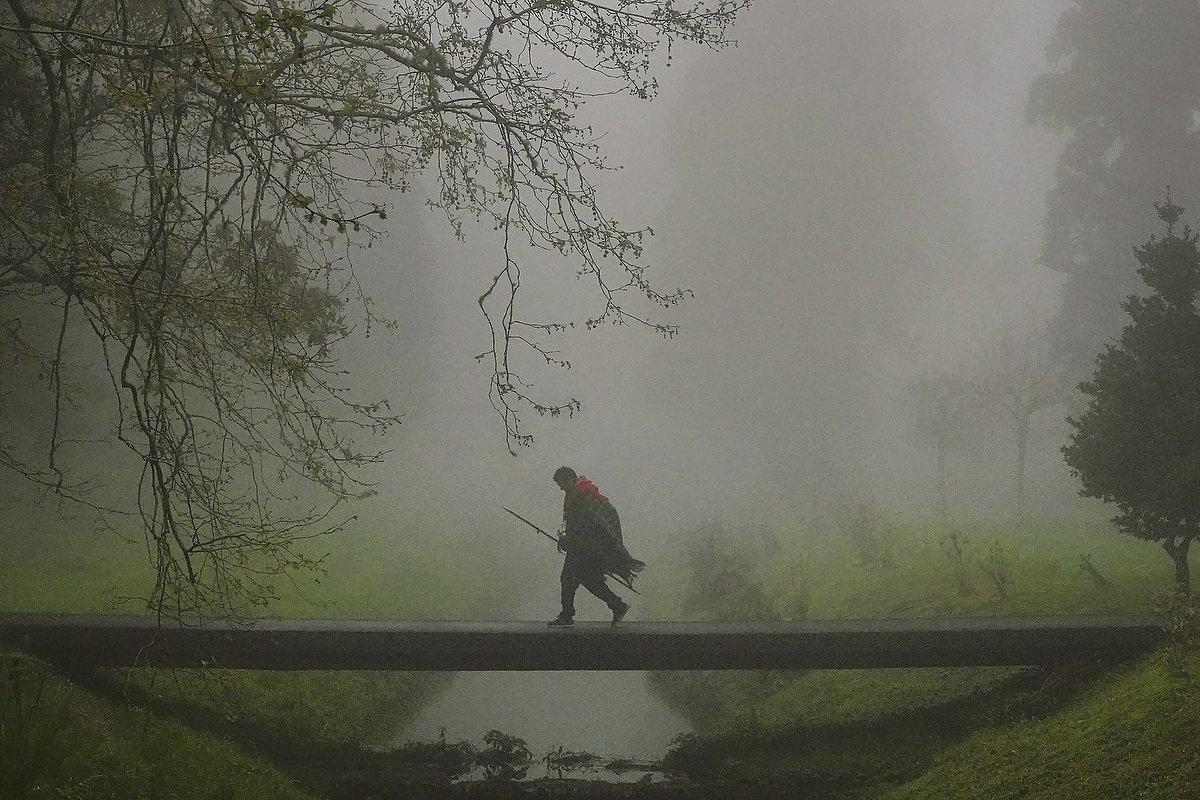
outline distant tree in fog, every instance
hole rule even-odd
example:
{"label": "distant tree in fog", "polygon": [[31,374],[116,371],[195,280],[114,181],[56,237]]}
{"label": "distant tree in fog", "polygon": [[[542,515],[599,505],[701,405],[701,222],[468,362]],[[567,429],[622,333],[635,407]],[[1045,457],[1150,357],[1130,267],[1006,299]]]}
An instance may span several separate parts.
{"label": "distant tree in fog", "polygon": [[1056,184],[1047,197],[1042,264],[1067,275],[1062,307],[1053,329],[1059,356],[1081,368],[1120,326],[1119,300],[1139,287],[1126,266],[1130,243],[1141,241],[1151,232],[1141,211],[1171,183],[1176,199],[1200,201],[1200,127],[1197,123],[1200,95],[1200,5],[1192,0],[1075,0],[1061,17],[1046,52],[1063,69],[1038,77],[1030,92],[1026,115],[1033,122],[1070,135],[1059,159]]}
{"label": "distant tree in fog", "polygon": [[1074,431],[1063,451],[1067,464],[1083,484],[1081,494],[1115,504],[1119,512],[1114,521],[1125,534],[1160,543],[1174,563],[1177,588],[1190,593],[1189,546],[1200,532],[1200,309],[1200,254],[1196,234],[1186,227],[1178,234],[1175,228],[1183,209],[1168,201],[1154,204],[1167,229],[1166,236],[1153,236],[1136,251],[1139,274],[1152,291],[1147,297],[1130,295],[1122,305],[1130,320],[1117,341],[1107,345],[1097,358],[1093,376],[1079,387],[1089,399],[1083,415],[1067,419]]}
{"label": "distant tree in fog", "polygon": [[681,600],[682,611],[705,620],[726,621],[760,621],[778,619],[778,614],[765,587],[763,565],[756,566],[751,548],[742,537],[734,537],[720,524],[710,522],[688,533],[681,548],[681,562],[684,572],[684,594]]}
{"label": "distant tree in fog", "polygon": [[[533,395],[509,359],[523,346],[545,363],[559,363],[544,338],[569,324],[530,319],[519,306],[523,246],[564,254],[595,291],[596,311],[583,325],[640,323],[668,336],[673,330],[626,306],[631,299],[668,307],[683,296],[652,288],[640,257],[645,229],[620,225],[599,205],[593,179],[606,166],[594,132],[574,120],[579,105],[592,95],[625,92],[646,99],[657,91],[652,57],[660,45],[686,41],[720,49],[728,26],[749,0],[599,4],[546,0],[516,5],[485,0],[402,0],[384,5],[346,0],[298,4],[273,0],[2,0],[0,12],[0,337],[26,389],[51,387],[34,420],[14,419],[5,403],[5,428],[44,430],[46,443],[37,454],[0,440],[0,465],[85,502],[88,476],[68,475],[65,454],[72,398],[92,409],[111,406],[112,442],[134,460],[136,503],[158,579],[150,602],[161,611],[226,613],[269,599],[278,575],[311,564],[294,546],[301,537],[337,529],[331,508],[365,490],[354,470],[382,456],[356,447],[353,433],[385,430],[396,419],[383,401],[358,401],[347,394],[333,349],[351,330],[347,300],[369,321],[374,314],[350,266],[355,246],[370,243],[372,222],[386,215],[385,191],[405,191],[419,174],[437,187],[428,201],[459,232],[478,219],[503,235],[494,273],[479,289],[479,307],[491,333],[479,359],[493,368],[489,392],[510,448],[529,442],[520,425],[521,413],[572,413],[579,402],[550,403]],[[565,67],[591,83],[580,89],[553,74]],[[325,491],[330,502],[305,511],[312,486]],[[87,395],[67,391],[89,376]]]}
{"label": "distant tree in fog", "polygon": [[1051,358],[1044,334],[1038,332],[1024,338],[1006,335],[988,347],[974,369],[972,389],[978,396],[982,407],[999,417],[1011,432],[1014,450],[1013,472],[1014,488],[1014,504],[1018,514],[1023,516],[1025,509],[1025,487],[1029,448],[1034,431],[1034,419],[1043,411],[1061,403],[1068,393],[1068,381],[1061,363]]}
{"label": "distant tree in fog", "polygon": [[970,415],[977,406],[977,401],[966,378],[961,374],[949,372],[936,372],[914,378],[908,385],[918,435],[934,446],[936,459],[937,512],[944,522],[948,520],[947,480],[948,476],[948,457],[951,450],[964,442],[971,427]]}

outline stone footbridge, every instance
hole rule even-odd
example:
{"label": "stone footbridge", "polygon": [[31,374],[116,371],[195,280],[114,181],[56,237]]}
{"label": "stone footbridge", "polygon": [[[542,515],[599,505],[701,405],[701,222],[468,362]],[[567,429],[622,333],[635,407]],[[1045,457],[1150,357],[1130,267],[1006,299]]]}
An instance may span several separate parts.
{"label": "stone footbridge", "polygon": [[68,668],[98,666],[209,667],[264,670],[408,670],[433,671],[552,670],[839,669],[1025,665],[1058,665],[1092,659],[1123,659],[1146,652],[1167,641],[1161,622],[1150,615],[1119,615],[816,620],[782,623],[626,622],[615,628],[601,622],[582,622],[565,629],[550,629],[542,622],[508,622],[262,619],[246,626],[218,622],[195,627],[138,616],[0,613],[0,647],[20,649]]}

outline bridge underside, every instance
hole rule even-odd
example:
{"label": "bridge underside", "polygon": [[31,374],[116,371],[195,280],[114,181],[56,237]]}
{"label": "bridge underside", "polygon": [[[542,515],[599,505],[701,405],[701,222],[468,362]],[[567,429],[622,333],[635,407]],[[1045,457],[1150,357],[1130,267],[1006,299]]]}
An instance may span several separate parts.
{"label": "bridge underside", "polygon": [[0,614],[0,645],[17,648],[65,666],[209,667],[274,670],[410,670],[435,671],[518,670],[629,670],[886,668],[939,666],[1060,664],[1093,658],[1117,659],[1144,652],[1165,641],[1162,626],[1149,616],[835,620],[772,624],[632,622],[613,628],[605,623],[577,623],[574,628],[554,629],[533,622],[441,622],[309,620],[261,620],[249,628],[219,623],[193,628],[134,616]]}

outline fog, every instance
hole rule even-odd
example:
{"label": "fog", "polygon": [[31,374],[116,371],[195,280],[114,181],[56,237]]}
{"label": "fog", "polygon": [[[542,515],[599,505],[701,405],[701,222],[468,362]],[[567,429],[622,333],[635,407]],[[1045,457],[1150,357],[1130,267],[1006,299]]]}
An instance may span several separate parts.
{"label": "fog", "polygon": [[[1035,329],[1056,309],[1061,278],[1038,265],[1044,205],[1061,141],[1025,123],[1024,106],[1032,78],[1049,68],[1042,52],[1062,5],[1044,2],[758,2],[735,27],[738,48],[717,54],[689,52],[674,61],[653,103],[611,97],[585,109],[620,171],[602,176],[603,197],[614,216],[654,227],[647,254],[660,289],[690,288],[695,297],[666,315],[682,332],[668,341],[647,330],[608,327],[563,335],[555,342],[574,368],[527,374],[548,402],[578,396],[584,411],[574,419],[527,420],[536,443],[509,457],[501,422],[486,403],[487,368],[471,360],[488,342],[474,302],[497,258],[484,231],[456,244],[430,216],[406,229],[427,263],[389,278],[413,316],[381,350],[397,347],[403,361],[379,355],[377,363],[397,366],[373,376],[379,387],[402,386],[404,420],[376,502],[402,521],[415,515],[465,529],[486,548],[508,548],[499,570],[520,561],[524,595],[491,615],[550,619],[557,611],[557,562],[551,549],[500,510],[507,505],[552,530],[558,523],[562,497],[549,476],[562,463],[589,475],[618,506],[630,549],[651,563],[642,581],[651,585],[679,538],[702,521],[718,520],[735,531],[763,525],[789,536],[797,523],[863,502],[907,514],[933,516],[933,450],[915,435],[904,387],[913,376],[935,369],[954,369],[1003,332]],[[505,676],[467,676],[401,736],[422,737],[445,725],[453,737],[499,727],[541,745],[651,758],[662,755],[670,735],[633,742],[628,725],[605,723],[602,709],[631,704],[660,724],[641,730],[684,730],[636,674],[566,674],[515,682]],[[982,434],[982,450],[956,456],[955,513],[1004,513],[1010,506],[1010,452],[1002,439]],[[570,264],[531,255],[539,282],[526,281],[529,316],[544,308],[589,311]],[[1073,503],[1074,491],[1051,440],[1031,467],[1036,502],[1049,506]],[[582,619],[602,619],[606,610],[582,591],[577,605]],[[558,712],[530,716],[550,698]]]}
{"label": "fog", "polygon": [[[619,508],[631,550],[654,565],[672,556],[668,544],[701,522],[783,529],[864,502],[898,513],[932,517],[935,501],[933,448],[916,434],[907,383],[932,370],[961,370],[1002,333],[1037,330],[1059,305],[1062,276],[1038,265],[1046,204],[1063,138],[1025,121],[1031,81],[1051,68],[1043,52],[1066,2],[758,0],[732,30],[738,46],[716,53],[680,46],[660,75],[661,93],[649,103],[626,96],[596,98],[580,110],[618,170],[595,176],[604,208],[627,227],[652,226],[644,259],[657,289],[687,288],[695,296],[670,311],[633,307],[681,330],[670,340],[637,326],[582,330],[597,301],[569,258],[521,252],[524,276],[518,316],[540,322],[576,322],[576,327],[545,342],[573,364],[568,371],[527,362],[521,374],[542,402],[582,401],[582,413],[548,420],[527,411],[523,422],[535,443],[510,456],[502,421],[488,402],[490,366],[475,359],[490,343],[477,300],[503,260],[494,231],[467,223],[461,242],[446,221],[422,204],[420,175],[410,194],[372,197],[392,204],[384,238],[353,254],[357,275],[377,314],[396,322],[394,330],[377,323],[343,348],[348,383],[360,399],[388,398],[403,422],[386,436],[358,442],[364,450],[388,450],[384,465],[368,470],[379,494],[355,508],[357,533],[386,537],[398,554],[442,545],[441,533],[476,542],[480,551],[525,560],[546,544],[502,511],[508,505],[551,531],[558,525],[562,496],[549,477],[564,463],[591,477]],[[1011,447],[1000,425],[977,432],[975,446],[953,453],[950,511],[958,518],[1011,511]],[[1059,510],[1076,502],[1076,487],[1058,456],[1063,409],[1049,411],[1036,433],[1029,469],[1030,505]],[[545,596],[545,614],[556,611],[556,574],[529,575],[528,591]]]}
{"label": "fog", "polygon": [[[499,508],[506,504],[553,529],[562,497],[549,477],[563,463],[591,476],[618,506],[633,550],[657,553],[665,541],[701,519],[778,525],[861,501],[922,515],[933,509],[932,449],[914,434],[903,386],[913,376],[934,369],[955,369],[1002,332],[1036,329],[1057,305],[1061,276],[1037,265],[1046,195],[1062,140],[1025,122],[1024,108],[1032,78],[1050,68],[1042,52],[1064,4],[1049,2],[791,2],[762,0],[743,15],[733,32],[739,46],[721,53],[678,51],[655,101],[605,97],[583,109],[619,170],[600,177],[603,203],[621,222],[654,227],[645,258],[660,289],[689,288],[695,299],[658,316],[682,329],[671,341],[635,327],[572,331],[553,340],[573,369],[532,368],[524,375],[547,402],[578,397],[584,410],[573,419],[525,419],[536,443],[511,457],[487,397],[488,367],[472,360],[489,342],[476,302],[500,258],[487,231],[468,228],[466,242],[455,242],[443,221],[404,199],[391,238],[369,251],[359,270],[378,307],[401,324],[352,357],[365,391],[390,396],[404,418],[379,479],[377,509],[396,520],[440,518],[486,540],[525,536]],[[519,312],[543,322],[594,312],[570,262],[530,252]],[[993,437],[985,451],[957,456],[955,500],[961,513],[1000,511],[1008,500],[1009,464],[1005,442]],[[1045,506],[1069,502],[1074,492],[1052,442],[1038,453],[1031,481]],[[552,612],[555,577],[547,574],[544,588]]]}
{"label": "fog", "polygon": [[[466,224],[464,241],[421,202],[422,175],[409,195],[373,198],[392,204],[384,238],[355,254],[355,271],[377,314],[395,322],[345,344],[347,382],[361,399],[388,398],[402,425],[360,447],[389,451],[385,463],[368,471],[379,494],[350,510],[354,534],[383,537],[399,561],[416,550],[467,546],[519,592],[483,618],[548,619],[558,611],[558,556],[552,546],[502,511],[507,505],[552,532],[560,522],[562,496],[550,477],[563,464],[593,479],[620,511],[627,546],[650,564],[641,582],[653,583],[682,535],[704,521],[794,535],[802,523],[866,503],[890,513],[933,519],[936,500],[933,447],[916,434],[908,386],[917,375],[963,369],[1002,335],[1040,330],[1059,307],[1063,276],[1039,265],[1046,204],[1064,137],[1026,122],[1025,106],[1034,77],[1054,68],[1043,53],[1066,0],[757,0],[732,30],[739,46],[716,54],[679,46],[652,103],[622,96],[595,99],[580,111],[619,170],[597,176],[602,206],[628,227],[651,226],[645,259],[658,290],[688,289],[694,296],[675,309],[647,311],[681,331],[669,340],[638,326],[582,329],[597,303],[568,258],[520,252],[524,277],[518,317],[577,325],[546,342],[572,363],[566,371],[528,361],[521,373],[543,403],[580,399],[582,413],[550,419],[526,411],[523,424],[535,442],[511,455],[503,422],[489,403],[490,363],[475,360],[491,343],[477,301],[504,259],[491,229]],[[681,722],[656,701],[639,674],[576,675],[507,676],[490,685],[475,679],[438,700],[408,735],[429,737],[447,724],[464,736],[495,726],[534,742],[634,756],[659,755]],[[952,455],[949,513],[956,520],[1011,512],[1011,445],[998,424]],[[1037,511],[1063,511],[1080,501],[1059,454],[1064,408],[1039,421],[1028,466],[1029,505]],[[603,619],[605,609],[581,591],[580,618]],[[653,721],[634,723],[644,741],[631,740],[627,708]],[[601,694],[621,699],[596,716]],[[543,731],[524,727],[559,711]],[[635,606],[631,621],[654,613]],[[622,742],[641,752],[612,752]]]}

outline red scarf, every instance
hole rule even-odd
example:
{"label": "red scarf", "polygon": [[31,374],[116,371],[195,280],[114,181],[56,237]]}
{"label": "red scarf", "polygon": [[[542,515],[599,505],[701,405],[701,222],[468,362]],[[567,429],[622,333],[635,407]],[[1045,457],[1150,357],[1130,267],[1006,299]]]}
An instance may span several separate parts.
{"label": "red scarf", "polygon": [[601,500],[608,500],[606,496],[600,493],[598,487],[584,475],[579,475],[578,480],[573,489],[572,494],[579,494],[583,493],[590,494]]}

